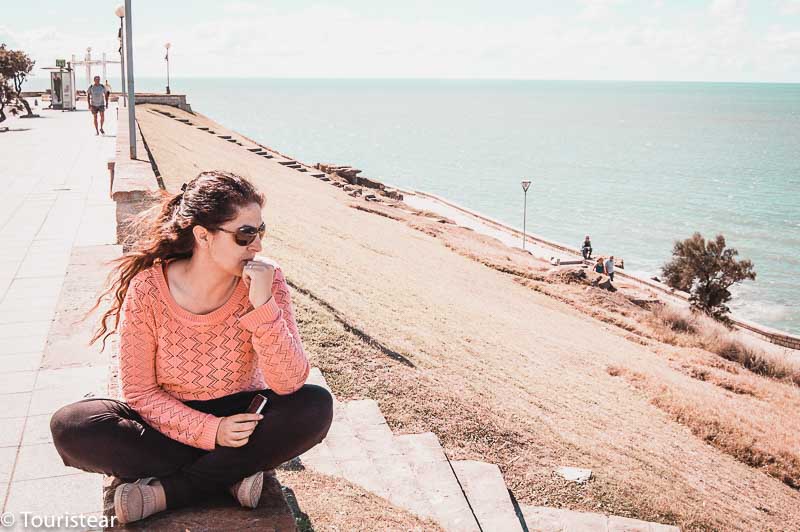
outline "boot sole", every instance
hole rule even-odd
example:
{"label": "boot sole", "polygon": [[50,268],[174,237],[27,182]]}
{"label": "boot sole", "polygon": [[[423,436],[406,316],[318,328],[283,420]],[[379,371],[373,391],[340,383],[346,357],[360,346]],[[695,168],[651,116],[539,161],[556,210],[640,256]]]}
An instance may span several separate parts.
{"label": "boot sole", "polygon": [[258,505],[263,487],[263,472],[262,474],[256,475],[251,482],[246,481],[240,486],[237,494],[237,498],[241,506],[255,509]]}

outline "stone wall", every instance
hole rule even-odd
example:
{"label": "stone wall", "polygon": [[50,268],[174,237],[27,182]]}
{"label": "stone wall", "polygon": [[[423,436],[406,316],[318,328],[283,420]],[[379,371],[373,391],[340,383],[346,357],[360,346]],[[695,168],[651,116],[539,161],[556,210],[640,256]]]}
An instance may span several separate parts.
{"label": "stone wall", "polygon": [[114,160],[109,162],[109,166],[111,185],[111,196],[116,204],[116,221],[117,243],[123,245],[123,252],[130,251],[130,246],[128,240],[130,234],[129,225],[131,218],[160,201],[160,192],[162,188],[152,166],[138,126],[136,128],[137,159],[130,160],[130,145],[127,110],[123,109],[118,112],[118,127],[116,143],[116,155]]}
{"label": "stone wall", "polygon": [[[396,189],[388,187],[379,181],[363,176],[358,176],[362,171],[347,165],[337,165],[325,163],[318,163],[313,166],[330,176],[335,176],[341,179],[344,190],[349,191],[354,189],[347,187],[364,187],[372,189],[379,194],[399,201],[403,201],[403,195]],[[334,185],[338,186],[335,182]]]}
{"label": "stone wall", "polygon": [[186,95],[180,94],[174,94],[144,93],[136,93],[135,98],[135,103],[140,104],[149,103],[167,105],[175,107],[191,113],[193,112],[190,105],[186,100]]}
{"label": "stone wall", "polygon": [[772,343],[778,345],[792,349],[800,350],[800,337],[777,330],[769,328],[760,324],[738,319],[732,320],[736,326],[753,332],[763,337]]}

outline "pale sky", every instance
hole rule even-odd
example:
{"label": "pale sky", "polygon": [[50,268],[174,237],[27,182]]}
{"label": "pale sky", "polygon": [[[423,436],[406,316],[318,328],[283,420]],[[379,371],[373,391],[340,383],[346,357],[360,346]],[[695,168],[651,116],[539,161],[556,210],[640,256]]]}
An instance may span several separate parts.
{"label": "pale sky", "polygon": [[[214,0],[133,0],[134,60],[137,76],[156,77],[165,75],[164,42],[172,42],[170,60],[172,77],[383,78],[476,78],[800,82],[800,0],[405,0],[401,1],[341,0],[334,2],[299,0],[228,1]],[[53,66],[57,58],[82,57],[87,46],[117,59],[117,19],[113,12],[120,0],[5,2],[0,20],[0,41],[29,53],[40,66]],[[120,66],[112,65],[109,71],[117,73]],[[37,71],[37,78],[46,78],[46,73]]]}

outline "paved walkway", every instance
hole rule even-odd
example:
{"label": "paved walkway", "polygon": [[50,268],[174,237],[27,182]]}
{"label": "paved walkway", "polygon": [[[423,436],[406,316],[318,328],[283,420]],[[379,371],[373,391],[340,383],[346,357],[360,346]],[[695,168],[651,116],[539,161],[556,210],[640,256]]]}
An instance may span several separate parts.
{"label": "paved walkway", "polygon": [[[494,228],[450,206],[430,198],[419,195],[406,194],[403,201],[413,207],[439,213],[451,219],[461,226],[470,228],[479,233],[496,238],[510,247],[521,248],[521,238],[504,231]],[[553,257],[566,261],[580,260],[581,256],[571,254],[545,246],[529,238],[526,242],[526,248],[535,257],[549,261]]]}
{"label": "paved walkway", "polygon": [[[106,395],[107,356],[85,346],[87,338],[72,339],[70,345],[53,341],[53,330],[69,309],[69,290],[62,298],[62,288],[71,281],[67,271],[71,258],[89,249],[111,258],[115,255],[114,203],[109,199],[107,161],[115,154],[116,110],[114,104],[107,114],[106,137],[95,137],[90,116],[83,104],[77,112],[39,111],[43,118],[15,121],[11,132],[0,133],[0,160],[2,164],[0,204],[0,401],[0,503],[3,513],[11,513],[18,523],[10,528],[20,528],[21,511],[42,516],[101,512],[101,476],[64,466],[51,442],[48,419],[60,406],[86,397]],[[87,263],[84,269],[100,266]]]}

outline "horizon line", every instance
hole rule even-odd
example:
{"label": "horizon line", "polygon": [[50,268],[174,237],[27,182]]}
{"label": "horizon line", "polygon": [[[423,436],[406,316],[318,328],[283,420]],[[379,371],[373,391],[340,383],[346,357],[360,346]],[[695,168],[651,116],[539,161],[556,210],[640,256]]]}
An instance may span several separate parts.
{"label": "horizon line", "polygon": [[[183,76],[171,75],[170,79],[224,79],[247,80],[310,80],[333,81],[503,81],[526,82],[586,82],[609,83],[678,83],[733,84],[767,84],[800,85],[800,81],[778,81],[762,80],[758,81],[728,80],[693,80],[689,79],[681,80],[668,79],[658,80],[636,79],[607,79],[575,78],[509,78],[449,77],[445,78],[429,77],[327,77],[306,76],[288,77],[264,76],[197,76],[193,75]],[[151,79],[162,78],[164,75],[140,75],[138,79]],[[80,68],[74,69],[79,76]],[[119,76],[111,76],[111,78],[119,78]]]}

